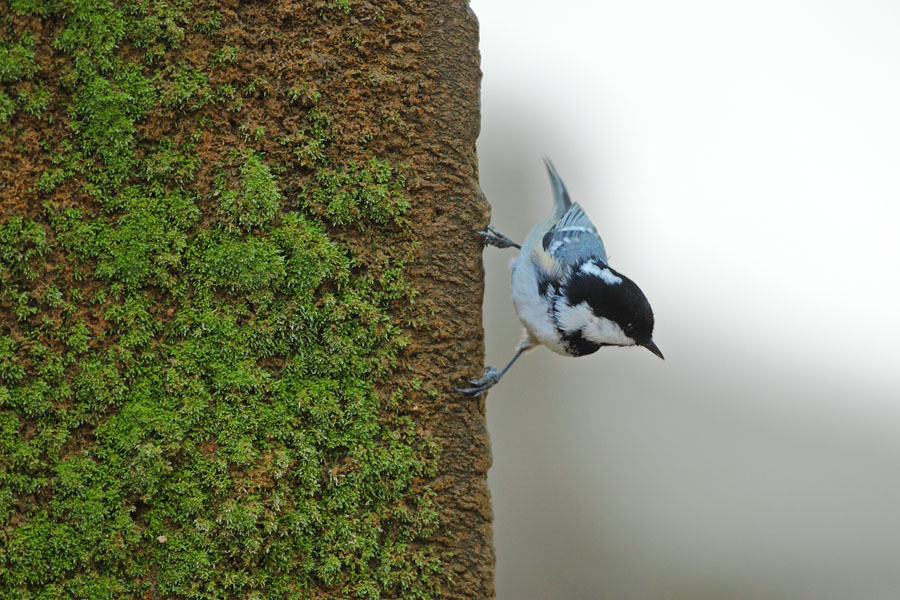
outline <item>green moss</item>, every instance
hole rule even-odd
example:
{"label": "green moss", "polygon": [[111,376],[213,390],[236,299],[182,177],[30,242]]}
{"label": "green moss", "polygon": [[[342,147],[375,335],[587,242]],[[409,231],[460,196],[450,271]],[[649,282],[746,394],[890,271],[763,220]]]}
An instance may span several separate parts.
{"label": "green moss", "polygon": [[170,138],[164,138],[158,142],[155,152],[150,153],[143,161],[144,174],[152,190],[158,193],[164,193],[168,185],[181,186],[192,182],[200,166],[200,159],[194,150],[196,142],[201,132],[197,129],[188,141],[178,144]]}
{"label": "green moss", "polygon": [[132,288],[150,284],[164,286],[171,285],[171,271],[178,268],[187,243],[187,232],[196,222],[199,212],[193,202],[176,190],[163,197],[148,193],[147,186],[129,186],[120,193],[106,200],[106,204],[121,210],[117,220],[105,222],[75,209],[60,211],[51,207],[49,215],[57,238],[65,249],[82,258],[96,260],[95,275],[101,279],[120,282]]}
{"label": "green moss", "polygon": [[217,86],[215,93],[215,100],[223,104],[228,112],[240,112],[243,107],[243,97],[239,94],[234,86],[229,83],[224,83]]}
{"label": "green moss", "polygon": [[5,93],[0,92],[0,124],[6,123],[10,117],[14,115],[16,110],[16,102]]}
{"label": "green moss", "polygon": [[384,225],[395,221],[399,221],[409,206],[404,194],[405,179],[399,172],[386,162],[373,157],[366,163],[361,165],[353,164],[342,170],[322,168],[316,173],[316,185],[304,190],[303,197],[313,205],[320,206],[327,219],[338,225],[353,223],[361,225],[372,222]]}
{"label": "green moss", "polygon": [[112,77],[89,73],[90,69],[86,69],[84,80],[76,90],[72,108],[72,128],[79,139],[81,156],[96,156],[103,166],[93,170],[92,182],[105,188],[111,188],[120,184],[130,175],[135,166],[136,122],[143,117],[153,104],[156,95],[150,79],[143,75],[139,66],[123,62]]}
{"label": "green moss", "polygon": [[222,16],[220,12],[216,10],[206,10],[193,21],[193,28],[195,31],[209,34],[215,33],[221,26]]}
{"label": "green moss", "polygon": [[164,107],[178,110],[182,109],[197,110],[212,101],[212,93],[209,87],[207,77],[203,72],[198,69],[183,64],[166,70],[163,76],[161,103]]}
{"label": "green moss", "polygon": [[[36,117],[53,101],[65,102],[66,136],[48,143],[47,170],[32,186],[31,207],[67,181],[75,191],[24,218],[11,216],[0,222],[0,304],[10,317],[0,337],[0,600],[48,598],[435,598],[445,575],[436,551],[426,543],[440,525],[433,495],[424,483],[434,475],[437,450],[400,411],[399,391],[382,398],[405,340],[396,310],[414,296],[402,274],[411,248],[400,244],[369,253],[339,241],[361,230],[372,239],[405,228],[404,178],[397,168],[382,160],[333,162],[326,92],[301,86],[284,89],[260,76],[214,84],[200,66],[174,60],[174,51],[195,35],[221,36],[222,14],[205,3],[17,0],[9,3],[11,11],[61,23],[58,36],[48,42],[61,68],[52,74],[36,72],[36,39],[25,33],[0,42],[0,118],[14,119],[15,103]],[[307,128],[283,142],[296,159],[282,165],[258,150],[232,148],[212,164],[220,166],[214,185],[202,182],[198,143],[221,109],[241,109],[241,89],[250,102],[265,96],[289,98],[306,113]],[[303,192],[286,193],[282,177],[309,168]],[[168,135],[148,133],[151,116],[179,122]],[[212,64],[232,63],[237,53],[223,42]]]}
{"label": "green moss", "polygon": [[34,50],[35,38],[25,31],[15,43],[0,39],[0,83],[16,82],[29,77],[35,73],[37,69],[35,62]]}
{"label": "green moss", "polygon": [[342,12],[347,15],[351,14],[352,9],[349,0],[329,0],[326,4],[326,8],[330,10],[334,10]]}
{"label": "green moss", "polygon": [[283,199],[275,177],[269,167],[263,163],[261,157],[253,151],[248,151],[240,170],[241,190],[224,189],[224,177],[220,177],[217,183],[219,202],[224,210],[229,213],[236,223],[243,227],[258,227],[272,221],[280,211]]}
{"label": "green moss", "polygon": [[246,84],[244,91],[248,95],[258,95],[262,97],[267,97],[271,92],[271,84],[266,77],[255,77]]}
{"label": "green moss", "polygon": [[[35,38],[27,32],[23,32],[16,41],[8,41],[0,38],[0,84],[11,84],[27,79],[37,73],[34,51]],[[40,113],[46,105],[41,103],[46,98],[38,91],[36,97],[26,90],[22,90],[15,94],[19,97],[19,104],[30,114]],[[12,90],[0,92],[0,124],[5,123],[14,115],[17,109],[16,102],[13,98]]]}
{"label": "green moss", "polygon": [[240,49],[234,46],[225,45],[216,51],[210,61],[211,65],[226,64],[234,64],[240,51]]}
{"label": "green moss", "polygon": [[39,259],[49,251],[50,247],[45,230],[42,226],[33,220],[20,217],[12,217],[0,226],[0,279],[4,284],[9,285],[15,277],[21,275],[30,280],[36,278],[40,273],[41,263]]}
{"label": "green moss", "polygon": [[46,109],[50,103],[52,96],[48,89],[40,85],[36,85],[19,91],[18,98],[20,108],[28,115],[39,117]]}
{"label": "green moss", "polygon": [[245,239],[236,238],[216,231],[202,237],[198,245],[198,255],[190,257],[189,264],[198,270],[198,285],[212,285],[242,294],[250,294],[271,288],[285,276],[284,261],[277,248],[266,239],[250,235]]}

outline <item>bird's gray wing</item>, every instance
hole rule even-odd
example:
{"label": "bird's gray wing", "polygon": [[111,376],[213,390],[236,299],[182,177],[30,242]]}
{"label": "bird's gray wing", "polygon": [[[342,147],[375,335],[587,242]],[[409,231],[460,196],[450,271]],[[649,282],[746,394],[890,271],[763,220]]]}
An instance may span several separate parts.
{"label": "bird's gray wing", "polygon": [[542,242],[543,249],[559,264],[572,268],[588,259],[595,258],[606,264],[608,260],[604,245],[592,222],[577,202],[573,204],[565,213],[543,237]]}

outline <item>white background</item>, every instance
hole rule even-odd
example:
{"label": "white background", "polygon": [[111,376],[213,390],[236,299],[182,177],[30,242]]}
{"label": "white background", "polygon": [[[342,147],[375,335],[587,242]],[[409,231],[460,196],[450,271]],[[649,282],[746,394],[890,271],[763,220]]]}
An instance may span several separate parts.
{"label": "white background", "polygon": [[[881,0],[681,1],[472,0],[480,24],[483,71],[481,177],[497,229],[518,240],[550,210],[551,195],[540,156],[552,157],[571,194],[591,215],[605,240],[611,264],[641,285],[656,313],[655,340],[667,358],[662,362],[644,349],[605,349],[577,361],[540,349],[521,358],[487,400],[494,461],[489,479],[494,499],[498,599],[793,600],[900,598],[900,121],[900,3]],[[509,299],[508,262],[514,251],[488,248],[485,320],[489,364],[505,365],[521,331]]]}

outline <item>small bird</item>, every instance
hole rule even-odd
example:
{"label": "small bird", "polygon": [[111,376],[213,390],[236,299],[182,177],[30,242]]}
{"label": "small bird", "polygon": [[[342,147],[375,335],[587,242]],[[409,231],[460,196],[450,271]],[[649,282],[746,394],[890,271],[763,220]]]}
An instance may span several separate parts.
{"label": "small bird", "polygon": [[502,248],[515,247],[521,250],[512,264],[512,299],[519,318],[525,328],[523,338],[510,362],[499,372],[492,366],[487,368],[483,377],[469,382],[470,386],[454,390],[477,396],[494,386],[523,353],[542,344],[558,354],[575,357],[591,354],[604,346],[642,346],[663,360],[663,355],[652,339],[654,316],[648,300],[635,283],[609,266],[604,244],[595,227],[580,205],[572,202],[565,186],[551,161],[545,158],[554,198],[554,207],[550,217],[534,226],[521,246],[491,227],[479,232],[486,244]]}

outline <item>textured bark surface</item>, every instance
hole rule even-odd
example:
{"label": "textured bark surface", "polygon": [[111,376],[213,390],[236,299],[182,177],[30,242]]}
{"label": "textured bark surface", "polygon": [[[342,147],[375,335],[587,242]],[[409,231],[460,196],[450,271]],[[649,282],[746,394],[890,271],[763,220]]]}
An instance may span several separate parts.
{"label": "textured bark surface", "polygon": [[[424,52],[428,75],[434,81],[433,102],[423,108],[429,128],[416,138],[423,140],[420,172],[432,174],[415,194],[419,207],[416,227],[422,238],[423,259],[412,267],[413,276],[428,293],[436,313],[419,350],[426,357],[421,366],[438,388],[450,370],[455,380],[482,376],[484,347],[481,319],[484,273],[481,258],[481,241],[472,233],[489,223],[489,208],[479,194],[475,143],[480,127],[480,70],[477,52],[478,38],[477,21],[465,2],[426,2]],[[473,598],[492,598],[494,558],[491,531],[492,513],[486,480],[491,461],[490,446],[484,418],[484,401],[453,395],[437,398],[426,419],[445,450],[435,485],[439,497],[446,500],[444,521],[452,535],[443,541],[456,553],[452,565],[457,590],[450,597]]]}
{"label": "textured bark surface", "polygon": [[488,207],[478,196],[475,144],[479,128],[478,25],[465,0],[384,2],[336,0],[310,2],[18,0],[0,3],[0,557],[0,598],[487,598],[494,597],[490,499],[485,481],[491,458],[482,402],[451,392],[450,383],[479,375],[483,366],[481,242],[473,232],[488,223]]}

